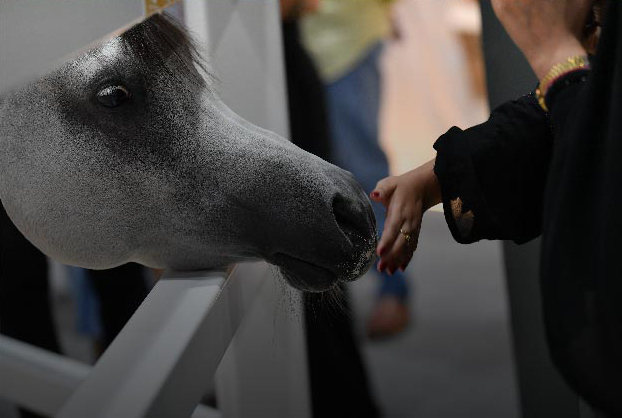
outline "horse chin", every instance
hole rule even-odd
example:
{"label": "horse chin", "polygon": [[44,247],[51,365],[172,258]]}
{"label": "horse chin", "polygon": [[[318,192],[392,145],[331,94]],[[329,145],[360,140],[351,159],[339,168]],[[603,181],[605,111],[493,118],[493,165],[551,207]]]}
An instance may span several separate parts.
{"label": "horse chin", "polygon": [[278,267],[284,279],[293,287],[299,290],[307,292],[321,292],[329,290],[338,282],[338,275],[329,269],[307,261],[282,253],[277,253],[272,256],[270,261]]}
{"label": "horse chin", "polygon": [[369,251],[361,252],[351,261],[337,267],[337,271],[285,254],[279,253],[272,256],[270,261],[274,264],[278,266],[283,277],[292,287],[302,291],[316,293],[328,291],[340,283],[352,281],[362,276],[373,264],[375,260],[373,249]]}
{"label": "horse chin", "polygon": [[350,262],[345,264],[342,269],[342,273],[340,277],[340,281],[347,282],[356,280],[368,271],[376,261],[376,257],[375,250],[377,242],[376,238],[374,237],[367,242],[364,248],[359,251],[351,260]]}

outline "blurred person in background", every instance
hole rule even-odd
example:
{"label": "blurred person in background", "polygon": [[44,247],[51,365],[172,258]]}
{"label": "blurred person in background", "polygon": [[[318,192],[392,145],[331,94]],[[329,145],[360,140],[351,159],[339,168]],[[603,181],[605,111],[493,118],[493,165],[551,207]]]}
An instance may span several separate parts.
{"label": "blurred person in background", "polygon": [[94,288],[93,282],[90,278],[87,269],[71,266],[65,266],[64,270],[68,278],[71,295],[73,299],[75,329],[78,334],[92,341],[94,350],[94,357],[97,358],[104,352],[103,335],[103,327],[101,321],[99,298]]}
{"label": "blurred person in background", "polygon": [[74,301],[76,328],[77,332],[93,341],[94,353],[94,358],[97,359],[113,341],[147,295],[150,287],[144,274],[148,271],[143,267],[134,263],[129,263],[111,269],[99,270],[93,270],[67,266],[67,270]]}
{"label": "blurred person in background", "polygon": [[[378,180],[389,175],[388,160],[379,143],[379,115],[381,96],[381,84],[380,61],[384,42],[393,32],[390,5],[392,0],[322,0],[316,13],[306,16],[302,23],[303,40],[318,67],[325,88],[331,136],[331,162],[353,174],[369,194]],[[386,271],[381,274],[381,282],[378,299],[367,323],[367,333],[370,338],[389,337],[402,331],[409,322],[408,297],[408,287],[403,273],[399,271]],[[379,232],[383,230],[385,215],[381,205],[373,204]]]}
{"label": "blurred person in background", "polygon": [[[12,223],[0,201],[0,333],[6,336],[55,353],[61,353],[60,345],[57,337],[51,303],[50,291],[48,279],[48,266],[46,256],[29,242]],[[41,416],[35,413],[24,409],[20,409],[20,417],[25,418],[35,418]]]}
{"label": "blurred person in background", "polygon": [[325,95],[322,88],[322,83],[314,63],[302,44],[300,37],[299,20],[304,16],[317,10],[320,0],[281,0],[281,13],[285,68],[288,97],[288,108],[290,140],[299,147],[329,162],[331,155],[330,149],[331,145]]}

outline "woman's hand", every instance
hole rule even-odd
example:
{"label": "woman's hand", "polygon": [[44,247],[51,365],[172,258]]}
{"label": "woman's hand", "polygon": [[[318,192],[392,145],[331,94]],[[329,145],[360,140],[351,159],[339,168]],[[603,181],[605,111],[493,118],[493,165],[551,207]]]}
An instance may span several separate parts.
{"label": "woman's hand", "polygon": [[493,7],[497,16],[515,43],[523,52],[537,76],[541,79],[556,64],[572,56],[586,54],[585,50],[582,45],[586,35],[585,31],[591,9],[596,0],[492,0]]}
{"label": "woman's hand", "polygon": [[387,210],[387,216],[381,238],[376,251],[380,257],[378,265],[378,271],[387,270],[391,275],[398,269],[403,271],[410,261],[417,245],[423,213],[431,207],[441,202],[441,196],[439,183],[433,171],[435,159],[419,167],[400,176],[392,176],[379,181],[376,187],[370,194],[371,199],[384,205]]}

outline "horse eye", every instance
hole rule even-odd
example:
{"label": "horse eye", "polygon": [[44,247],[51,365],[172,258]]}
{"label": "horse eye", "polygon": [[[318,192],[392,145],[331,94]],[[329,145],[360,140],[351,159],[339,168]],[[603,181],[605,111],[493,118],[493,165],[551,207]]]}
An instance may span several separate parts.
{"label": "horse eye", "polygon": [[130,94],[128,90],[124,86],[120,85],[109,85],[99,90],[96,95],[97,101],[104,106],[110,108],[114,108],[120,106],[124,103],[129,100]]}

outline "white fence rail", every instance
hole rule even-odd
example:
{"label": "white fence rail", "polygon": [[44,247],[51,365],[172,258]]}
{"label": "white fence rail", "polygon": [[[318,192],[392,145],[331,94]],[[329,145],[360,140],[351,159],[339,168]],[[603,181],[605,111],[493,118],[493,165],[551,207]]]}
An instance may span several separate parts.
{"label": "white fence rail", "polygon": [[54,416],[89,373],[90,366],[56,354],[4,336],[0,336],[0,396],[13,402],[43,415]]}
{"label": "white fence rail", "polygon": [[[254,411],[253,416],[309,416],[304,346],[300,341],[300,330],[293,321],[285,321],[282,325],[294,326],[289,338],[267,336],[272,346],[262,348],[252,336],[257,333],[276,332],[276,327],[254,326],[253,322],[262,316],[250,312],[266,309],[265,295],[274,295],[274,274],[267,264],[259,262],[238,265],[226,279],[223,272],[194,273],[190,274],[170,273],[159,282],[92,370],[87,366],[4,337],[0,341],[0,365],[3,382],[0,386],[0,396],[39,412],[65,418],[100,417],[104,418],[215,416],[214,412],[204,408],[196,409],[201,397],[209,386],[240,324],[245,321],[251,341],[238,334],[232,357],[219,370],[218,404],[227,416],[248,416],[248,411]],[[269,388],[259,385],[261,377],[242,382],[237,380],[239,366],[263,363],[280,377],[271,380]],[[235,355],[240,353],[239,347],[247,347],[258,356],[245,359]],[[277,362],[271,355],[280,350],[286,350],[289,354]],[[268,309],[275,313],[279,297],[272,297]],[[253,404],[253,390],[261,394],[261,404]],[[279,349],[279,342],[295,342]],[[296,370],[296,376],[290,376],[290,370]]]}
{"label": "white fence rail", "polygon": [[[0,336],[0,369],[2,376],[0,383],[0,392],[3,398],[7,399],[30,410],[46,416],[55,416],[82,382],[86,379],[92,368],[85,364],[4,336]],[[192,418],[221,418],[220,412],[199,404],[192,415]]]}

